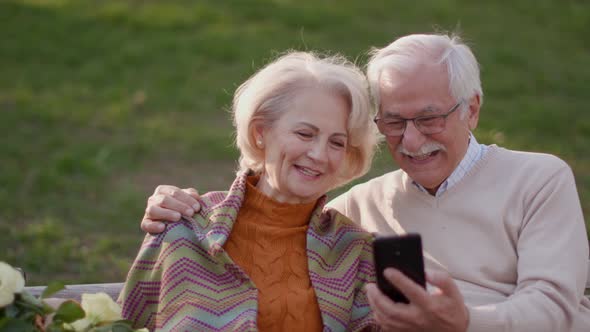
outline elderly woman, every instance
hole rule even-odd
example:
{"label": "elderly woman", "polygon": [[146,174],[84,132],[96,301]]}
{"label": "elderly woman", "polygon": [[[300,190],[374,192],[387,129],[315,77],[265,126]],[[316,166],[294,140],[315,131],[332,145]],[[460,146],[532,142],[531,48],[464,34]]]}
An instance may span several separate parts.
{"label": "elderly woman", "polygon": [[324,208],[327,192],[364,174],[370,166],[375,144],[367,86],[363,74],[352,64],[338,57],[320,58],[310,53],[289,53],[263,68],[239,87],[234,96],[233,111],[237,147],[240,151],[240,171],[228,191],[203,194],[199,199],[201,209],[194,219],[184,218],[182,222],[169,224],[164,233],[147,236],[131,269],[120,297],[124,317],[139,327],[162,330],[199,330],[324,331],[361,330],[373,327],[373,323],[363,285],[374,280],[370,235],[338,212]]}

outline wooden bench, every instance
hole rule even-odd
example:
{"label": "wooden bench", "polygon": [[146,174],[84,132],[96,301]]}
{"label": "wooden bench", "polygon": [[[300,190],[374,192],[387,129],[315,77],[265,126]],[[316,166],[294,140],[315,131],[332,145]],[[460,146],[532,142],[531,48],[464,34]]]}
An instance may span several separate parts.
{"label": "wooden bench", "polygon": [[[99,292],[104,292],[116,301],[119,294],[123,287],[124,283],[104,283],[102,284],[91,284],[69,285],[64,289],[51,296],[55,298],[80,300],[81,294],[85,293],[89,293],[91,294]],[[33,295],[37,296],[41,294],[45,288],[45,286],[35,286],[31,287],[26,287],[27,291]],[[589,265],[588,278],[586,282],[586,286],[585,295],[590,298],[590,267]]]}
{"label": "wooden bench", "polygon": [[[100,284],[88,284],[68,285],[60,291],[52,295],[53,298],[68,299],[72,299],[77,301],[81,301],[81,295],[84,293],[95,294],[93,293],[103,292],[109,295],[112,299],[117,300],[118,296],[122,289],[124,283],[102,283]],[[40,296],[44,290],[46,286],[33,286],[24,288],[31,294],[35,296]]]}

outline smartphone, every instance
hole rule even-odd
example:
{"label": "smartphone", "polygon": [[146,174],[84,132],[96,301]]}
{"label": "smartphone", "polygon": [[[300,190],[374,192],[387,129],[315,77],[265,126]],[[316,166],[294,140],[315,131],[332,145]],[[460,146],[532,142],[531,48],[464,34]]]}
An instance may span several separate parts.
{"label": "smartphone", "polygon": [[377,237],[373,243],[375,265],[377,277],[377,284],[380,290],[394,301],[397,302],[409,303],[408,299],[384,277],[383,272],[386,268],[391,267],[395,268],[424,288],[426,287],[421,237],[415,233],[410,233],[403,235]]}

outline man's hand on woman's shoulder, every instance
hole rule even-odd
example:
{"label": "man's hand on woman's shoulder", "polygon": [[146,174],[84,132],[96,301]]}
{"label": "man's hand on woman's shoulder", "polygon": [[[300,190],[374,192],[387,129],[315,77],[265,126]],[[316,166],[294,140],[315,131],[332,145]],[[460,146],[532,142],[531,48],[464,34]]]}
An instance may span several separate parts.
{"label": "man's hand on woman's shoulder", "polygon": [[198,201],[199,195],[196,189],[192,188],[182,189],[169,185],[159,185],[148,199],[144,216],[141,222],[141,230],[154,234],[161,233],[165,228],[164,222],[180,221],[182,215],[192,217],[195,213],[199,211],[201,207]]}

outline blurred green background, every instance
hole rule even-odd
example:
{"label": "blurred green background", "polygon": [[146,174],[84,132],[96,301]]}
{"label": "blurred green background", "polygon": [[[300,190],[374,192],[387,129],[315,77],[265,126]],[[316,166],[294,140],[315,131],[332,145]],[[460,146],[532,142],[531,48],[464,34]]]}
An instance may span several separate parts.
{"label": "blurred green background", "polygon": [[[285,0],[201,1],[99,0],[75,1],[59,0],[0,1],[0,259],[27,270],[30,286],[53,280],[75,283],[122,281],[144,235],[138,227],[148,197],[158,183],[197,187],[201,192],[226,188],[231,182],[237,154],[232,145],[232,131],[227,111],[234,89],[255,70],[286,49],[336,51],[364,65],[369,46],[384,46],[400,35],[418,32],[459,31],[470,44],[481,63],[485,100],[476,134],[480,142],[500,144],[509,148],[549,152],[564,158],[574,169],[587,222],[590,214],[590,114],[588,110],[590,73],[590,2],[581,0],[495,1],[419,1]],[[385,149],[381,149],[369,178],[395,168]]]}

